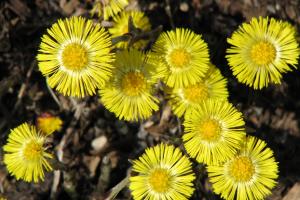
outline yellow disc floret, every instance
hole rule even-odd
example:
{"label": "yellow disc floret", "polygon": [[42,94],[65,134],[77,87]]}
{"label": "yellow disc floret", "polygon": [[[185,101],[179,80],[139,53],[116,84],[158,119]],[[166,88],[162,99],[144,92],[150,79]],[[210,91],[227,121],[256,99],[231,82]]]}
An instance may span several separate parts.
{"label": "yellow disc floret", "polygon": [[88,53],[86,49],[81,45],[76,43],[70,43],[72,44],[68,44],[63,50],[62,55],[62,60],[63,64],[67,69],[72,70],[80,70],[87,66],[88,62]]}
{"label": "yellow disc floret", "polygon": [[30,140],[25,146],[23,152],[24,159],[28,161],[32,161],[39,160],[42,156],[44,150],[43,145],[43,143],[34,140]]}
{"label": "yellow disc floret", "polygon": [[4,153],[4,157],[3,161],[7,168],[9,173],[15,176],[17,180],[22,179],[27,182],[37,182],[40,180],[44,180],[45,175],[44,171],[52,171],[53,169],[49,162],[53,157],[53,155],[47,152],[46,141],[47,140],[46,135],[38,131],[35,126],[32,126],[26,123],[25,123],[13,129],[12,129],[8,136],[7,143],[3,146]]}
{"label": "yellow disc floret", "polygon": [[128,121],[137,121],[141,119],[145,119],[151,116],[153,112],[159,109],[158,104],[158,99],[154,95],[154,84],[156,84],[158,78],[162,77],[162,72],[157,71],[156,66],[148,59],[148,55],[136,49],[133,48],[129,50],[119,51],[116,55],[116,60],[113,64],[115,68],[113,71],[113,76],[99,92],[101,97],[101,101],[108,110],[116,114],[119,119],[124,119]]}
{"label": "yellow disc floret", "polygon": [[129,188],[134,200],[148,199],[149,200],[170,200],[175,199],[186,200],[191,197],[195,189],[193,182],[196,179],[192,169],[192,164],[188,157],[183,154],[180,149],[172,145],[160,144],[146,149],[144,154],[137,159],[133,161],[132,171],[134,172],[130,179],[130,183]]}
{"label": "yellow disc floret", "polygon": [[92,16],[96,14],[98,14],[98,18],[102,16],[104,20],[108,20],[111,16],[112,17],[116,16],[119,12],[123,11],[125,7],[129,4],[128,0],[96,0],[94,3],[94,5],[91,11]]}
{"label": "yellow disc floret", "polygon": [[160,35],[155,43],[152,48],[152,52],[153,56],[157,58],[155,61],[157,68],[162,70],[166,72],[163,80],[168,87],[175,88],[180,88],[195,84],[201,81],[205,75],[209,68],[209,56],[208,47],[201,35],[197,34],[192,31],[188,29],[180,28],[175,28],[177,29],[165,32]]}
{"label": "yellow disc floret", "polygon": [[221,132],[222,130],[219,122],[213,119],[209,119],[200,124],[199,129],[200,137],[204,140],[212,142],[212,141],[216,141],[220,138]]}
{"label": "yellow disc floret", "polygon": [[189,64],[191,60],[191,56],[189,52],[185,49],[181,48],[176,49],[172,50],[170,54],[169,55],[169,59],[173,67],[174,66],[176,68],[185,68]]}
{"label": "yellow disc floret", "polygon": [[219,69],[217,69],[214,65],[210,64],[210,67],[203,79],[195,84],[192,84],[185,87],[173,88],[167,87],[165,90],[168,96],[166,97],[169,99],[169,103],[175,115],[181,117],[188,112],[193,111],[197,107],[201,105],[204,100],[211,99],[222,100],[226,100],[228,96],[227,85],[226,87],[227,81],[222,75]]}
{"label": "yellow disc floret", "polygon": [[208,98],[208,90],[207,86],[203,83],[198,83],[198,84],[190,86],[184,89],[184,96],[187,100],[195,103],[205,99]]}
{"label": "yellow disc floret", "polygon": [[167,191],[170,187],[170,183],[171,179],[170,175],[169,175],[167,170],[158,168],[159,169],[155,169],[152,173],[150,173],[149,179],[149,183],[151,187],[155,192],[162,193]]}
{"label": "yellow disc floret", "polygon": [[245,156],[240,156],[236,158],[229,164],[229,172],[231,176],[236,180],[234,181],[243,182],[248,181],[252,178],[254,173],[255,173],[255,169],[253,164],[249,157]]}
{"label": "yellow disc floret", "polygon": [[281,83],[283,75],[292,69],[297,68],[298,58],[300,53],[295,32],[295,28],[287,22],[267,17],[266,18],[261,17],[257,18],[253,18],[248,22],[243,23],[232,35],[232,37],[227,39],[228,43],[232,46],[227,49],[227,53],[226,57],[233,74],[238,80],[238,81],[256,89],[261,89],[270,85],[271,84],[277,84]]}
{"label": "yellow disc floret", "polygon": [[66,96],[70,96],[82,98],[83,97],[94,95],[97,89],[105,85],[105,83],[112,75],[112,63],[114,60],[114,54],[112,51],[112,44],[110,35],[104,28],[90,20],[80,17],[75,17],[59,20],[48,29],[46,34],[43,35],[42,40],[37,58],[39,69],[46,78],[47,76],[47,83],[51,88],[55,88],[59,92]]}
{"label": "yellow disc floret", "polygon": [[129,95],[130,96],[137,96],[140,92],[145,90],[147,85],[145,79],[144,75],[142,73],[138,72],[129,72],[123,77],[122,84],[122,88],[125,94]]}
{"label": "yellow disc floret", "polygon": [[190,111],[185,113],[183,126],[184,126],[185,133],[182,137],[185,149],[189,155],[198,161],[196,162],[214,165],[221,163],[233,157],[238,152],[244,137],[245,137],[244,127],[245,123],[242,117],[242,115],[233,105],[226,101],[207,99]]}
{"label": "yellow disc floret", "polygon": [[274,45],[269,42],[265,41],[260,41],[252,46],[251,51],[251,58],[254,63],[258,65],[266,65],[274,61],[276,57],[276,50],[274,46]]}
{"label": "yellow disc floret", "polygon": [[[149,19],[145,14],[144,12],[138,11],[124,11],[119,14],[113,18],[114,22],[114,26],[110,28],[109,29],[109,33],[110,32],[113,38],[122,36],[125,34],[129,33],[129,20],[131,17],[132,21],[132,25],[136,28],[143,32],[147,32],[151,30],[151,25]],[[139,49],[143,49],[146,45],[148,41],[146,38],[140,38],[137,40],[131,40],[130,45],[135,48]],[[125,41],[120,41],[116,43],[116,47],[121,48],[127,48],[128,46],[129,41]]]}
{"label": "yellow disc floret", "polygon": [[266,197],[272,193],[272,189],[276,186],[278,175],[278,162],[275,160],[273,151],[269,148],[265,142],[252,136],[249,136],[244,138],[242,145],[238,152],[235,156],[224,162],[214,165],[208,165],[207,169],[209,180],[212,183],[213,191],[224,199],[229,200],[257,200],[266,199]]}

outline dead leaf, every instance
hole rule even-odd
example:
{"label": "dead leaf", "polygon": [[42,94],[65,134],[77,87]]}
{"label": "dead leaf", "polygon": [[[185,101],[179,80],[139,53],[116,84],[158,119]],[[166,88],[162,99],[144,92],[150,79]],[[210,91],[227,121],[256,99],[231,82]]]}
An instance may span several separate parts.
{"label": "dead leaf", "polygon": [[63,0],[60,1],[60,6],[64,12],[68,15],[71,15],[76,9],[79,5],[81,3],[77,0],[71,0],[69,1]]}
{"label": "dead leaf", "polygon": [[93,177],[95,176],[96,172],[96,170],[101,160],[100,156],[84,156],[83,160],[85,164],[86,165],[90,172],[90,176]]}
{"label": "dead leaf", "polygon": [[118,164],[120,157],[119,159],[119,155],[117,151],[113,151],[109,153],[107,154],[109,155],[107,155],[109,159],[111,164],[111,168],[116,168]]}
{"label": "dead leaf", "polygon": [[22,20],[24,20],[29,16],[31,15],[31,11],[24,1],[18,0],[10,0],[9,3],[9,8],[15,12]]}
{"label": "dead leaf", "polygon": [[283,200],[299,200],[300,198],[300,182],[297,182],[297,183],[293,185],[293,186],[289,191],[284,197]]}

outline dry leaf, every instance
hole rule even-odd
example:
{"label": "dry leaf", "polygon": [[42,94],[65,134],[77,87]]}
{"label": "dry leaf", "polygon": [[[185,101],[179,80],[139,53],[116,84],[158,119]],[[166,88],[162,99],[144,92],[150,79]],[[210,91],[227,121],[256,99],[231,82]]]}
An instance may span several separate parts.
{"label": "dry leaf", "polygon": [[299,200],[300,198],[300,182],[297,182],[297,183],[293,185],[293,186],[289,191],[284,197],[283,200]]}

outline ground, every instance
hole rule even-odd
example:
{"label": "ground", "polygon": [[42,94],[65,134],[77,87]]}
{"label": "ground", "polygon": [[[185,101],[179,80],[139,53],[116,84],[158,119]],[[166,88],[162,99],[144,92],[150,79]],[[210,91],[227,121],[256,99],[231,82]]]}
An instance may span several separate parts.
{"label": "ground", "polygon": [[[57,93],[58,101],[54,99],[46,85],[44,78],[38,70],[36,56],[41,36],[57,19],[75,15],[91,17],[89,13],[93,4],[92,0],[83,1],[75,0],[56,0],[50,1],[36,0],[32,1],[12,0],[0,1],[0,147],[4,145],[10,129],[26,121],[34,124],[38,116],[45,111],[60,116],[64,123],[62,130],[53,135],[51,150],[61,156],[66,169],[63,174],[47,173],[45,182],[37,184],[31,184],[16,180],[9,175],[2,161],[3,152],[1,147],[0,154],[0,194],[8,199],[105,199],[109,194],[110,189],[120,182],[126,176],[131,165],[130,160],[137,158],[147,146],[151,146],[162,141],[167,141],[178,144],[178,139],[182,132],[180,121],[171,112],[163,98],[160,111],[155,113],[150,119],[140,123],[131,123],[117,120],[115,116],[103,107],[96,96],[79,100],[62,96]],[[241,23],[250,19],[254,16],[269,16],[289,21],[298,28],[300,24],[300,1],[296,0],[153,0],[133,0],[132,6],[139,7],[150,19],[153,29],[162,24],[164,30],[169,30],[173,27],[187,27],[198,33],[202,34],[204,39],[209,44],[211,60],[228,80],[230,95],[229,99],[244,115],[248,134],[256,136],[266,141],[274,151],[280,169],[279,184],[268,199],[277,200],[283,199],[288,200],[300,199],[300,134],[299,130],[300,114],[300,82],[299,69],[284,75],[282,85],[273,85],[265,89],[257,91],[240,84],[232,74],[225,58],[225,53],[228,46],[226,40]],[[195,167],[199,173],[196,183],[198,188],[191,199],[219,199],[218,195],[213,194],[203,165],[196,165]],[[117,199],[130,199],[130,191],[126,188],[118,194]],[[97,21],[96,17],[92,18]]]}

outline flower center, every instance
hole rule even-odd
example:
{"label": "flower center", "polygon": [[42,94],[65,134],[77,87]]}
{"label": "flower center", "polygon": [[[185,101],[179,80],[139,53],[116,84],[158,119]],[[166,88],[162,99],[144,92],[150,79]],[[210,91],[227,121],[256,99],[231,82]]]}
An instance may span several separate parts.
{"label": "flower center", "polygon": [[156,192],[161,193],[165,192],[169,189],[171,180],[171,178],[167,170],[159,168],[160,169],[156,169],[150,174],[149,178],[149,182],[152,189]]}
{"label": "flower center", "polygon": [[255,63],[259,65],[266,65],[270,63],[275,60],[276,56],[276,50],[274,46],[274,45],[269,42],[265,41],[262,41],[252,46],[251,51],[251,58],[253,61]]}
{"label": "flower center", "polygon": [[139,95],[140,92],[146,89],[146,82],[145,78],[143,74],[139,72],[129,72],[123,77],[122,84],[122,88],[124,93],[130,96],[135,96]]}
{"label": "flower center", "polygon": [[184,97],[188,100],[195,103],[205,99],[208,98],[208,90],[207,86],[203,83],[198,83],[198,84],[190,86],[184,89]]}
{"label": "flower center", "polygon": [[72,44],[68,44],[63,50],[62,55],[62,60],[63,64],[67,69],[76,71],[79,70],[83,69],[87,64],[88,62],[88,53],[86,49],[86,48],[79,44],[73,43]]}
{"label": "flower center", "polygon": [[23,151],[23,155],[26,160],[31,161],[39,159],[42,155],[43,151],[43,148],[42,144],[35,141],[30,141],[30,142],[26,144],[24,149]]}
{"label": "flower center", "polygon": [[200,124],[199,129],[200,137],[204,140],[211,142],[215,141],[219,139],[221,135],[221,130],[222,130],[221,126],[219,122],[213,119],[208,119]]}
{"label": "flower center", "polygon": [[171,63],[173,67],[178,68],[183,68],[190,63],[191,57],[190,53],[186,50],[182,48],[177,48],[179,49],[175,49],[169,54],[169,58]]}
{"label": "flower center", "polygon": [[254,166],[252,162],[248,157],[244,156],[239,156],[232,161],[229,166],[229,172],[232,177],[237,181],[245,182],[250,180],[252,178],[255,171],[255,170]]}

